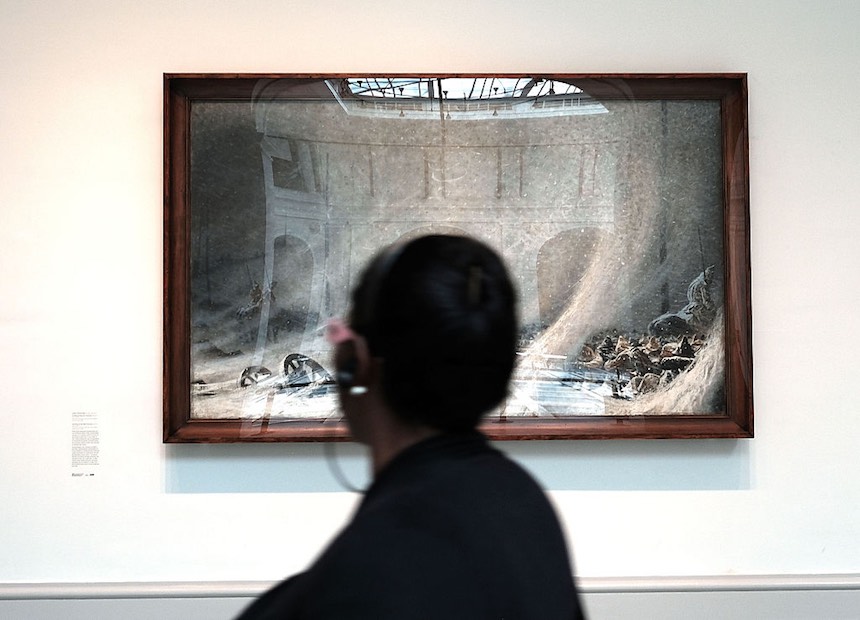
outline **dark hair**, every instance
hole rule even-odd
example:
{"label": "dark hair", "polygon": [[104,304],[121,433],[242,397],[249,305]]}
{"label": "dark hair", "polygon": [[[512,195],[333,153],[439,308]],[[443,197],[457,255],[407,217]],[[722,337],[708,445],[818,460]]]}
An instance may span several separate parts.
{"label": "dark hair", "polygon": [[500,403],[506,396],[515,358],[517,335],[516,296],[507,271],[500,257],[485,244],[465,236],[429,235],[386,249],[369,264],[353,294],[352,329],[366,337],[372,355],[384,358],[382,387],[386,400],[401,419],[448,431],[461,431],[475,428],[482,415]]}

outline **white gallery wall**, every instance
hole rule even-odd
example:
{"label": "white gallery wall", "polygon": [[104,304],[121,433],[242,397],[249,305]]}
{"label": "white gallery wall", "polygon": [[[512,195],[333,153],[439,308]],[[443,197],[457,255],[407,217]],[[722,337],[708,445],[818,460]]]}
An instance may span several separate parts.
{"label": "white gallery wall", "polygon": [[[338,0],[216,1],[0,0],[0,490],[0,588],[55,584],[138,582],[269,582],[303,568],[348,517],[358,498],[337,486],[319,444],[163,446],[161,442],[162,282],[162,74],[166,72],[595,72],[748,72],[756,438],[747,440],[508,443],[501,446],[542,480],[563,517],[584,586],[604,587],[611,579],[772,576],[813,584],[838,581],[856,590],[860,569],[860,406],[857,352],[860,338],[860,3],[852,0],[598,0],[467,0],[347,2]],[[72,476],[73,413],[95,413],[99,438],[98,462],[87,476]],[[355,483],[366,482],[364,453],[358,446],[340,445],[337,458]]]}

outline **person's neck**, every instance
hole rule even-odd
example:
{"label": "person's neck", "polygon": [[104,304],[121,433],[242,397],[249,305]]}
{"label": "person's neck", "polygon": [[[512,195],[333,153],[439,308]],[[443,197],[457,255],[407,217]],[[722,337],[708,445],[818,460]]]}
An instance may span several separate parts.
{"label": "person's neck", "polygon": [[408,448],[426,439],[441,434],[440,430],[425,426],[405,425],[398,420],[395,420],[377,433],[370,444],[373,473],[374,477],[399,454]]}

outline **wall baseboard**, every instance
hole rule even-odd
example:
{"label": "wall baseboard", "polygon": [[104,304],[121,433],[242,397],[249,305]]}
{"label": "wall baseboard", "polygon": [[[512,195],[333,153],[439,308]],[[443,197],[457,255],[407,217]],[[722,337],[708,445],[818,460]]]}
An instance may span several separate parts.
{"label": "wall baseboard", "polygon": [[[583,594],[630,593],[704,592],[860,590],[860,574],[793,574],[789,575],[672,576],[648,577],[584,577],[577,580]],[[116,599],[177,598],[251,598],[270,588],[275,582],[261,581],[197,581],[189,582],[13,583],[0,583],[0,600]]]}
{"label": "wall baseboard", "polygon": [[[605,618],[660,618],[664,620],[702,620],[731,618],[735,620],[856,620],[860,615],[860,574],[808,574],[804,575],[749,575],[676,577],[581,578],[579,584],[590,620]],[[128,620],[141,620],[157,617],[163,620],[208,620],[233,618],[258,595],[274,584],[260,581],[212,581],[204,582],[79,583],[0,583],[0,617],[33,620],[76,620],[121,617]]]}
{"label": "wall baseboard", "polygon": [[819,590],[860,590],[860,574],[785,574],[781,575],[736,575],[714,576],[684,576],[580,578],[578,582],[583,592],[588,593],[660,592],[733,591],[796,591]]}

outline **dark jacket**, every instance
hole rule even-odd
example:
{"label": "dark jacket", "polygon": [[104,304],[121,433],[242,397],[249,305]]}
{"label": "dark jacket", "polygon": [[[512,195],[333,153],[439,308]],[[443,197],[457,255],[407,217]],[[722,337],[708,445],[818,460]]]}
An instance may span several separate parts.
{"label": "dark jacket", "polygon": [[310,569],[276,586],[251,605],[239,619],[374,620],[496,620],[568,620],[582,617],[565,543],[558,521],[542,490],[523,469],[490,446],[483,436],[477,433],[461,436],[441,436],[424,441],[402,452],[378,475],[351,521]]}

